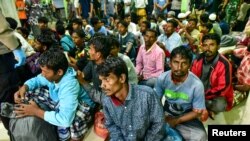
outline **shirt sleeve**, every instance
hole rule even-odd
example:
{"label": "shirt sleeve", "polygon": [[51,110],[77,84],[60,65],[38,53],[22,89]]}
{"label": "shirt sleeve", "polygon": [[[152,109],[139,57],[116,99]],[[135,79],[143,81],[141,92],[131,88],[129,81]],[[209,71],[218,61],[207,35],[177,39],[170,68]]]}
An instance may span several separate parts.
{"label": "shirt sleeve", "polygon": [[200,83],[196,83],[196,86],[194,90],[193,106],[193,110],[194,108],[196,112],[198,109],[198,111],[206,109],[205,104],[205,94],[204,87],[201,81]]}
{"label": "shirt sleeve", "polygon": [[143,68],[143,62],[142,49],[145,47],[141,47],[140,46],[139,51],[136,58],[136,68],[135,66],[136,70],[137,75],[140,75]]}
{"label": "shirt sleeve", "polygon": [[151,76],[157,77],[162,73],[164,72],[164,68],[165,58],[165,54],[162,50],[162,52],[158,53],[156,57],[156,64],[155,73],[152,73]]}
{"label": "shirt sleeve", "polygon": [[114,122],[111,115],[110,114],[108,109],[105,105],[103,108],[105,117],[105,125],[108,130],[110,134],[110,141],[123,141],[124,139],[123,135],[121,131],[120,127],[117,126]]}
{"label": "shirt sleeve", "polygon": [[239,49],[235,49],[233,52],[234,55],[239,58],[243,58],[244,57],[244,53],[245,53],[247,49],[245,48],[237,48]]}
{"label": "shirt sleeve", "polygon": [[61,86],[60,86],[58,95],[59,99],[59,109],[55,111],[46,111],[44,115],[44,120],[52,124],[57,126],[68,127],[71,125],[75,116],[76,111],[78,104],[78,98],[77,100],[80,91],[80,87],[77,81],[71,82],[73,81],[69,81],[69,82]]}
{"label": "shirt sleeve", "polygon": [[164,88],[162,86],[164,83],[163,78],[166,76],[165,73],[162,73],[157,79],[154,89],[159,99],[161,100],[164,93]]}
{"label": "shirt sleeve", "polygon": [[38,75],[37,76],[30,79],[25,82],[25,85],[27,85],[29,89],[29,91],[31,91],[41,87],[44,86],[48,85],[50,82],[40,74]]}

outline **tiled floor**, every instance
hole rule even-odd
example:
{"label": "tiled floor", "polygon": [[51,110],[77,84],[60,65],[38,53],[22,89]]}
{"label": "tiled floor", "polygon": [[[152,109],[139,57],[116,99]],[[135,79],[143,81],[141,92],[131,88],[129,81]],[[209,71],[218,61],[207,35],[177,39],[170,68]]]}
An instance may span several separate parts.
{"label": "tiled floor", "polygon": [[[245,117],[249,115],[245,115],[244,114],[244,118],[243,116],[245,108],[246,103],[249,103],[246,105],[249,105],[250,103],[250,99],[249,97],[248,102],[244,101],[240,104],[233,108],[231,111],[227,112],[221,113],[215,116],[215,120],[208,119],[204,124],[207,129],[208,125],[219,124],[241,124],[243,119],[245,121]],[[103,139],[98,136],[94,133],[93,128],[91,128],[91,129],[85,140],[86,141],[103,141]],[[1,122],[0,124],[0,141],[9,141],[6,131],[3,126]],[[247,119],[248,122],[247,123],[250,123],[250,121],[250,120]],[[247,124],[246,123],[246,122],[243,123]],[[249,114],[249,112],[247,113]]]}

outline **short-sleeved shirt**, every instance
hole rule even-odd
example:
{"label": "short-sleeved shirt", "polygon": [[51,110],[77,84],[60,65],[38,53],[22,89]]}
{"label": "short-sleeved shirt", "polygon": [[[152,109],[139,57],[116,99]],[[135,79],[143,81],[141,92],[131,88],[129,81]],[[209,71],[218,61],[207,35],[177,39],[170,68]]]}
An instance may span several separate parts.
{"label": "short-sleeved shirt", "polygon": [[200,111],[206,108],[205,105],[205,99],[204,88],[202,83],[198,77],[196,76],[191,72],[189,72],[188,76],[184,82],[180,84],[176,84],[172,81],[171,76],[171,70],[166,72],[165,72],[159,76],[155,86],[155,90],[158,96],[161,98],[164,96],[166,99],[164,106],[164,111],[168,114],[174,116],[179,116],[193,110],[198,111]]}

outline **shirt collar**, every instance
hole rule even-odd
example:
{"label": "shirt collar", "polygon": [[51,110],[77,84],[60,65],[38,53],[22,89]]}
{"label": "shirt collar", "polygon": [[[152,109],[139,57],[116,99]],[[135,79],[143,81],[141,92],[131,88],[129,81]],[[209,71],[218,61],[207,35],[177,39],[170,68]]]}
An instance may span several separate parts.
{"label": "shirt collar", "polygon": [[129,91],[127,96],[124,102],[122,102],[117,98],[114,96],[109,97],[111,98],[111,100],[115,106],[120,106],[124,104],[127,100],[131,100],[132,98],[132,87],[133,86],[129,85]]}
{"label": "shirt collar", "polygon": [[120,36],[123,38],[125,38],[127,36],[128,32],[127,32],[123,35]]}
{"label": "shirt collar", "polygon": [[144,50],[145,49],[147,53],[154,49],[155,47],[156,42],[154,43],[153,43],[151,47],[147,50],[146,49],[146,45],[143,46],[145,46]]}

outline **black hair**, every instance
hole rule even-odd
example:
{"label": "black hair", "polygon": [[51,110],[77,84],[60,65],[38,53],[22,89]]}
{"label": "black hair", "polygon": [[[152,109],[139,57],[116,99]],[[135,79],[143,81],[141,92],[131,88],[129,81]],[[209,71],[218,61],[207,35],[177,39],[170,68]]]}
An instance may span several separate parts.
{"label": "black hair", "polygon": [[165,15],[163,13],[159,13],[161,14],[158,14],[158,18],[160,18],[164,20],[165,19]]}
{"label": "black hair", "polygon": [[57,25],[56,26],[56,32],[60,35],[64,35],[65,34],[65,30],[64,25],[60,24],[59,24]]}
{"label": "black hair", "polygon": [[75,33],[81,38],[85,38],[86,36],[85,32],[83,30],[79,29],[80,30],[74,30],[72,33],[72,34]]}
{"label": "black hair", "polygon": [[79,25],[82,26],[82,22],[81,19],[75,18],[71,21],[72,25],[74,23]]}
{"label": "black hair", "polygon": [[39,17],[38,19],[38,23],[43,23],[47,24],[48,22],[48,18],[44,17]]}
{"label": "black hair", "polygon": [[219,20],[223,20],[225,18],[226,14],[226,12],[224,11],[220,11],[218,14],[218,16]]}
{"label": "black hair", "polygon": [[104,76],[106,77],[110,75],[110,73],[112,73],[116,75],[118,77],[119,77],[123,74],[125,74],[126,78],[125,82],[128,83],[128,70],[126,64],[121,58],[117,57],[110,57],[106,59],[102,64],[97,66],[97,72],[100,76]]}
{"label": "black hair", "polygon": [[41,54],[41,55],[38,60],[39,65],[41,66],[45,66],[50,69],[52,69],[55,73],[60,69],[62,69],[64,73],[64,75],[67,70],[68,66],[68,62],[65,55],[62,50],[54,48],[52,49],[50,49]]}
{"label": "black hair", "polygon": [[29,36],[30,31],[26,28],[22,27],[17,27],[17,30],[20,30],[22,33],[23,34],[25,35],[25,38]]}
{"label": "black hair", "polygon": [[7,17],[5,18],[8,23],[9,23],[10,27],[10,28],[15,30],[16,29],[18,24],[16,20],[14,18],[10,17]]}
{"label": "black hair", "polygon": [[43,45],[47,47],[47,49],[52,48],[50,47],[55,45],[55,44],[54,40],[51,35],[51,33],[47,30],[42,30],[45,32],[42,32],[43,34],[38,35],[36,39],[36,40],[42,44]]}
{"label": "black hair", "polygon": [[96,52],[100,52],[103,58],[105,59],[109,56],[111,48],[111,46],[110,42],[108,42],[109,39],[105,36],[95,36],[97,37],[93,37],[89,42],[90,45],[94,45],[94,46]]}
{"label": "black hair", "polygon": [[219,35],[215,33],[210,33],[205,35],[204,35],[202,39],[202,43],[204,43],[204,41],[210,39],[211,40],[215,40],[218,46],[220,44],[221,40]]}
{"label": "black hair", "polygon": [[146,32],[153,32],[155,34],[155,38],[157,38],[158,34],[156,30],[152,29],[147,29]]}
{"label": "black hair", "polygon": [[131,17],[131,15],[132,14],[128,13],[124,15],[124,19],[125,18]]}
{"label": "black hair", "polygon": [[176,28],[178,27],[178,22],[174,19],[170,19],[172,20],[168,20],[167,23],[171,23],[175,29]]}
{"label": "black hair", "polygon": [[204,23],[202,26],[206,27],[208,30],[209,31],[213,28],[213,24],[209,22],[208,23]]}
{"label": "black hair", "polygon": [[204,13],[200,15],[200,19],[203,23],[207,23],[209,20],[209,15],[206,13]]}
{"label": "black hair", "polygon": [[94,17],[90,19],[90,22],[92,26],[96,25],[97,23],[98,25],[99,19],[98,17]]}
{"label": "black hair", "polygon": [[119,21],[118,24],[122,24],[125,28],[129,28],[128,27],[129,24],[126,22],[122,20],[123,21]]}
{"label": "black hair", "polygon": [[147,29],[149,29],[151,27],[151,23],[148,21],[142,21],[143,24],[145,24]]}
{"label": "black hair", "polygon": [[196,23],[197,26],[198,21],[199,20],[195,18],[191,18],[189,19],[188,20],[188,21],[192,21]]}
{"label": "black hair", "polygon": [[173,49],[170,56],[170,60],[171,60],[178,55],[179,55],[184,58],[187,59],[188,59],[188,60],[190,64],[191,65],[193,57],[192,50],[189,48],[182,45]]}

